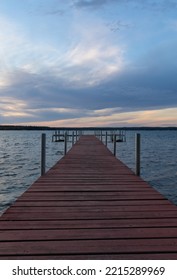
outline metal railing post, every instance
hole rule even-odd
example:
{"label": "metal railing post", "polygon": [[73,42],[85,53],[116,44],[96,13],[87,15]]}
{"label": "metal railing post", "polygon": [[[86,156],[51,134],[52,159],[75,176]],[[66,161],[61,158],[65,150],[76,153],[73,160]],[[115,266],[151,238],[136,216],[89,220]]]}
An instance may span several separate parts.
{"label": "metal railing post", "polygon": [[114,151],[114,156],[116,156],[116,135],[115,133],[113,137]]}
{"label": "metal railing post", "polygon": [[72,147],[74,144],[74,130],[72,133]]}
{"label": "metal railing post", "polygon": [[106,135],[105,144],[107,147],[107,132],[106,130]]}
{"label": "metal railing post", "polygon": [[76,143],[78,139],[78,131],[76,129]]}
{"label": "metal railing post", "polygon": [[140,135],[138,132],[135,137],[135,174],[138,176],[140,176]]}
{"label": "metal railing post", "polygon": [[45,174],[46,158],[46,134],[44,133],[42,133],[41,138],[41,176]]}
{"label": "metal railing post", "polygon": [[65,132],[64,137],[64,155],[66,155],[67,151],[67,132]]}
{"label": "metal railing post", "polygon": [[59,141],[60,139],[60,130],[58,130],[57,133],[57,139],[55,140]]}

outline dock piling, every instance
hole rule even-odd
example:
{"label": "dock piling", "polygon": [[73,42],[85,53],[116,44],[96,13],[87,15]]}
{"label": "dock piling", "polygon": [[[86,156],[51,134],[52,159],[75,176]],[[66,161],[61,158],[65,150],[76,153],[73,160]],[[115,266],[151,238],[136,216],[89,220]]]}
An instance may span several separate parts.
{"label": "dock piling", "polygon": [[135,174],[138,176],[140,176],[140,135],[138,132],[135,136]]}
{"label": "dock piling", "polygon": [[114,156],[116,156],[116,134],[114,134],[113,137],[114,150],[113,154],[114,152]]}
{"label": "dock piling", "polygon": [[42,133],[41,138],[41,176],[45,174],[46,157],[46,134],[44,133]]}
{"label": "dock piling", "polygon": [[107,134],[108,134],[106,130],[105,140],[105,144],[107,148]]}
{"label": "dock piling", "polygon": [[65,132],[64,137],[64,155],[66,155],[67,151],[67,132]]}
{"label": "dock piling", "polygon": [[74,136],[74,130],[72,133],[72,147],[74,144],[74,138],[75,134]]}

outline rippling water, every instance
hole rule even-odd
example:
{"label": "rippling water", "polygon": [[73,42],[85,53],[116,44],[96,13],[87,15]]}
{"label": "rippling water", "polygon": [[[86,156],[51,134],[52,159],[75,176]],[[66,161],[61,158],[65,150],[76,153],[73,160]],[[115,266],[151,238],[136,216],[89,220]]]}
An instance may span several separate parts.
{"label": "rippling water", "polygon": [[[0,131],[0,214],[21,194],[40,176],[40,167],[41,131]],[[168,130],[170,131],[151,130],[153,131],[139,131],[141,135],[141,177],[150,183],[155,188],[163,194],[174,203],[177,204],[177,131]],[[134,170],[135,155],[134,142],[135,135],[138,131],[126,131],[126,143],[117,143],[117,157],[133,170]],[[63,142],[59,143],[51,142],[53,131],[46,131],[46,164],[48,169],[54,165],[62,156],[64,148]],[[112,143],[107,144],[112,151]],[[71,143],[69,143],[69,148],[71,147]]]}
{"label": "rippling water", "polygon": [[[144,131],[136,131],[141,134],[141,176],[144,180],[149,182],[152,186],[160,192],[176,205],[177,203],[177,131],[173,130],[153,130],[151,131],[148,130]],[[128,166],[133,170],[135,170],[135,135],[135,131],[127,131],[126,143],[119,143],[117,150],[117,156]]]}
{"label": "rippling water", "polygon": [[[0,131],[0,213],[4,210],[21,194],[40,176],[40,169],[41,147],[41,131]],[[46,131],[46,171],[50,168],[63,156],[64,144],[62,143],[56,143],[51,141],[53,132],[51,131]]]}

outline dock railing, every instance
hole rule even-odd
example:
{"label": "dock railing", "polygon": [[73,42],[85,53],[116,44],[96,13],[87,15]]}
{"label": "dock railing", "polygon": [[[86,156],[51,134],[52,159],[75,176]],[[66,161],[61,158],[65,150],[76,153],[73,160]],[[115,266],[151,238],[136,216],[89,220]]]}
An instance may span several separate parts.
{"label": "dock railing", "polygon": [[[103,139],[105,139],[105,145],[108,146],[108,142],[111,142],[113,143],[113,153],[115,157],[117,154],[117,142],[126,142],[126,138],[125,131],[121,130],[117,131],[112,130],[114,131],[105,131],[105,135],[102,131],[96,131],[95,134],[103,143]],[[141,141],[140,134],[138,133],[136,134],[135,135],[135,174],[138,176],[140,176],[141,164],[140,165],[141,159],[140,161],[141,155]],[[108,135],[110,140],[108,141]]]}
{"label": "dock railing", "polygon": [[[112,151],[115,157],[117,154],[117,143],[126,142],[126,134],[124,129],[98,130],[95,129],[93,133],[94,133],[95,136],[107,146],[108,146],[108,143],[112,143],[113,145]],[[68,150],[68,142],[71,141],[73,146],[78,140],[81,135],[84,134],[84,131],[77,129],[73,129],[72,131],[68,130],[67,131],[63,130],[56,130],[52,137],[52,142],[64,142],[64,154],[65,156]],[[140,159],[141,155],[140,146],[140,134],[138,133],[136,134],[135,135],[135,174],[139,176],[140,176],[141,164],[140,165],[141,160]],[[44,167],[46,159],[45,160],[45,155],[44,151],[40,152],[42,153],[41,158],[43,158],[41,165],[41,175],[45,173],[45,167]],[[44,145],[45,141],[44,143],[41,145]]]}
{"label": "dock railing", "polygon": [[[68,142],[72,142],[72,146],[77,142],[79,138],[82,134],[82,131],[74,130],[72,132],[68,131],[64,131],[56,130],[52,136],[52,142],[63,142],[64,144],[64,150],[63,154],[66,155],[68,151]],[[46,170],[46,134],[44,133],[42,133],[41,138],[41,176],[45,174]]]}

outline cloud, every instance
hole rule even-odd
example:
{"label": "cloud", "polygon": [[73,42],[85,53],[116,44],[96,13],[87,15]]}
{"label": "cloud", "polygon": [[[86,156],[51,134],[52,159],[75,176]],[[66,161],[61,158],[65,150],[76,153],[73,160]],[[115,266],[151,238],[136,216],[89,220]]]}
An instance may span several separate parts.
{"label": "cloud", "polygon": [[[75,1],[75,6],[81,8],[96,7],[102,6],[103,5],[109,2],[107,1],[109,0],[79,0]],[[110,2],[114,1],[115,0],[110,0]]]}
{"label": "cloud", "polygon": [[[31,41],[24,32],[8,21],[0,19],[0,25],[4,25],[6,26],[5,30],[1,28],[0,37],[2,43],[0,47],[0,52],[2,59],[0,69],[1,74],[0,85],[5,82],[4,73],[5,71],[6,79],[11,75],[7,72],[21,72],[21,74],[26,72],[34,75],[33,79],[36,75],[50,73],[50,75],[57,77],[57,79],[73,86],[85,86],[98,84],[105,79],[108,78],[121,70],[124,63],[123,59],[124,55],[124,50],[122,46],[112,43],[112,38],[108,36],[107,29],[95,19],[89,19],[84,21],[81,15],[72,26],[72,32],[73,40],[72,44],[63,50],[59,44],[54,44],[49,41],[41,43],[37,41]],[[10,79],[13,80],[13,74]]]}
{"label": "cloud", "polygon": [[22,27],[17,25],[12,21],[4,17],[0,17],[0,26],[3,28],[0,28],[0,38],[1,42],[0,47],[0,53],[1,59],[0,68],[1,78],[5,75],[9,77],[11,72],[18,71],[27,67],[31,72],[35,72],[35,69],[39,69],[39,64],[36,62],[44,60],[47,48],[45,44],[43,46],[39,44],[37,45],[30,41]]}
{"label": "cloud", "polygon": [[162,109],[156,110],[138,111],[122,112],[110,114],[110,111],[107,115],[101,116],[93,116],[90,111],[90,115],[86,115],[79,117],[64,119],[53,121],[34,122],[26,123],[22,122],[21,125],[38,125],[56,127],[92,127],[90,126],[96,127],[100,126],[105,127],[118,126],[123,127],[123,126],[127,127],[138,126],[176,126],[176,122],[177,108],[173,108],[171,109]]}
{"label": "cloud", "polygon": [[[27,16],[37,17],[46,16],[56,16],[61,17],[65,14],[68,3],[72,0],[67,1],[63,1],[53,0],[48,1],[38,0],[39,1],[31,0],[26,0],[25,3],[24,3],[20,1],[20,6],[19,4],[18,8],[20,11],[21,12]],[[15,13],[16,11],[16,7],[18,0],[17,1],[15,0],[10,4],[15,6],[12,8]]]}
{"label": "cloud", "polygon": [[71,68],[66,69],[69,71],[71,69],[74,73],[70,79],[70,81],[77,85],[81,86],[85,86],[98,84],[121,70],[123,66],[123,60],[122,56],[123,51],[119,47],[107,45],[104,41],[92,41],[90,42],[86,41],[79,44],[68,54],[68,60]]}
{"label": "cloud", "polygon": [[158,12],[166,12],[170,10],[173,10],[177,8],[177,4],[176,1],[172,0],[149,0],[147,1],[137,0],[94,0],[78,0],[74,1],[76,7],[79,8],[97,8],[102,7],[105,5],[115,4],[120,6],[121,5],[137,9],[141,9],[145,10],[149,9]]}
{"label": "cloud", "polygon": [[32,115],[28,112],[25,111],[26,107],[26,104],[24,100],[16,99],[18,98],[8,97],[1,97],[0,108],[0,119],[1,123],[3,123],[9,120],[12,124],[15,118],[16,121],[21,121],[25,119],[31,119]]}

